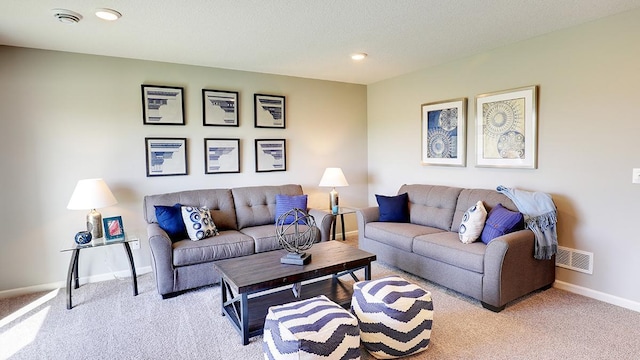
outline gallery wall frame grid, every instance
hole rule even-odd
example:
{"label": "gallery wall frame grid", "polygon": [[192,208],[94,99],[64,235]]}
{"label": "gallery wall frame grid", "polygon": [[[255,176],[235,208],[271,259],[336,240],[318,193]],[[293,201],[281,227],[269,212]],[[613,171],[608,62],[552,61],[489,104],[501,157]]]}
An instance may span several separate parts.
{"label": "gallery wall frame grid", "polygon": [[146,177],[167,176],[188,175],[187,156],[187,138],[154,137],[145,137],[146,159]]}
{"label": "gallery wall frame grid", "polygon": [[203,124],[203,126],[226,126],[239,127],[239,93],[235,91],[216,90],[206,89],[202,89]]}
{"label": "gallery wall frame grid", "polygon": [[476,97],[476,167],[489,167],[537,169],[537,121],[537,95],[538,85],[482,94]]}
{"label": "gallery wall frame grid", "polygon": [[184,94],[184,87],[141,84],[143,116],[143,125],[185,125]]}
{"label": "gallery wall frame grid", "polygon": [[286,171],[286,139],[255,139],[255,172],[265,172]]}
{"label": "gallery wall frame grid", "polygon": [[466,167],[466,136],[467,98],[458,98],[449,100],[426,103],[421,105],[421,112],[422,116],[421,121],[421,165],[457,166]]}
{"label": "gallery wall frame grid", "polygon": [[240,138],[204,138],[205,174],[240,173]]}
{"label": "gallery wall frame grid", "polygon": [[275,128],[286,129],[286,115],[285,96],[262,94],[255,93],[254,96],[254,128]]}

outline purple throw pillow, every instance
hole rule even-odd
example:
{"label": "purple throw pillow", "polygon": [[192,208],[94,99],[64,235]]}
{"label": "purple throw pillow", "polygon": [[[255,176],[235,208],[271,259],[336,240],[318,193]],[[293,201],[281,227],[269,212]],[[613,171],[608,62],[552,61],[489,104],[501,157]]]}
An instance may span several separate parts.
{"label": "purple throw pillow", "polygon": [[[280,216],[293,209],[296,208],[303,210],[307,214],[307,195],[303,195],[291,196],[287,195],[277,194],[276,197],[276,214],[275,216],[276,224]],[[287,225],[294,222],[294,217],[290,215],[284,220],[283,224]],[[303,220],[299,220],[297,224],[305,224]]]}
{"label": "purple throw pillow", "polygon": [[481,236],[481,241],[486,244],[488,244],[492,240],[498,237],[524,228],[524,218],[522,213],[509,210],[502,206],[502,204],[497,204],[488,214]]}

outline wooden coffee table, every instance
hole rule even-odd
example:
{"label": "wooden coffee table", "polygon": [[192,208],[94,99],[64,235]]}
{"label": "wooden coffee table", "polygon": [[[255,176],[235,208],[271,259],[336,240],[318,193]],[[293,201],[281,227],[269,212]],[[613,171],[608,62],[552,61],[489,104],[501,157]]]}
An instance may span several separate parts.
{"label": "wooden coffee table", "polygon": [[[222,314],[228,318],[241,335],[243,345],[247,345],[250,338],[262,334],[265,319],[270,306],[283,304],[320,295],[324,295],[347,309],[350,305],[352,293],[352,284],[345,284],[338,278],[344,275],[350,275],[356,281],[360,280],[352,273],[363,268],[365,280],[371,280],[371,262],[377,260],[375,255],[337,241],[328,241],[316,244],[306,252],[313,254],[311,262],[306,265],[289,265],[280,263],[280,258],[287,253],[283,250],[272,251],[241,257],[222,260],[213,263],[221,276],[222,306]],[[291,287],[278,288],[303,282],[299,297],[295,297]]]}

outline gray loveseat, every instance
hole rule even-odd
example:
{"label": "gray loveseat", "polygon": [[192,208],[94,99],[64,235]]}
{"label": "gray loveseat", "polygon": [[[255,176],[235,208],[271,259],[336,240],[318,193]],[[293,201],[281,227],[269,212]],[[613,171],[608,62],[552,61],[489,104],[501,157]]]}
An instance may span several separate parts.
{"label": "gray loveseat", "polygon": [[[303,195],[302,186],[289,184],[280,186],[243,187],[230,189],[216,189],[194,190],[145,196],[143,205],[151,254],[151,261],[158,293],[164,298],[175,296],[182,291],[219,282],[220,278],[211,263],[217,260],[248,255],[281,248],[275,236],[276,195]],[[189,206],[205,207],[209,209],[214,222],[219,231],[219,235],[198,241],[193,241],[187,238],[173,242],[165,231],[159,226],[154,205],[172,206],[177,203]],[[309,214],[313,216],[319,229],[316,241],[325,241],[329,239],[331,225],[334,218],[329,212],[313,209],[308,209]]]}
{"label": "gray loveseat", "polygon": [[534,260],[534,233],[529,230],[521,230],[498,237],[486,245],[480,241],[465,245],[459,239],[458,231],[464,212],[481,199],[488,211],[499,203],[508,209],[517,211],[517,207],[508,197],[493,190],[475,189],[465,189],[453,187],[425,185],[402,185],[397,194],[408,193],[410,223],[379,222],[379,207],[371,207],[359,210],[357,216],[360,248],[376,254],[378,260],[479,300],[485,308],[498,312],[509,302],[538,289],[550,287],[555,280],[555,257],[550,260]]}

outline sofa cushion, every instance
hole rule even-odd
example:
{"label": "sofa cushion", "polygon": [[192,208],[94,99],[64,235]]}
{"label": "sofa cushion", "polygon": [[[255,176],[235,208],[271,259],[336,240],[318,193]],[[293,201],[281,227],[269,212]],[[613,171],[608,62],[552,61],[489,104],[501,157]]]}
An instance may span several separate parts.
{"label": "sofa cushion", "polygon": [[190,239],[196,241],[211,237],[217,235],[218,231],[208,209],[207,208],[203,208],[188,206],[183,206],[181,207],[183,222],[184,220],[185,227]]}
{"label": "sofa cushion", "polygon": [[[397,193],[408,193],[410,218],[411,223],[433,227],[449,231],[451,230],[451,225],[458,197],[462,189],[454,187],[415,184],[413,185],[403,185]],[[465,210],[470,207],[469,205]]]}
{"label": "sofa cushion", "polygon": [[524,228],[524,219],[522,213],[516,211],[512,211],[505,208],[500,204],[497,204],[489,213],[482,232],[481,239],[483,243],[487,244],[495,238]]}
{"label": "sofa cushion", "polygon": [[[269,225],[256,226],[245,228],[241,230],[242,233],[251,237],[255,243],[255,252],[257,253],[274,250],[282,248],[275,234],[275,230],[276,226],[272,224],[267,224]],[[295,227],[291,226],[286,230],[285,234],[293,234],[295,231]],[[300,232],[304,232],[308,227],[305,225],[299,225],[298,227]],[[320,232],[318,229],[314,242],[320,242]]]}
{"label": "sofa cushion", "polygon": [[172,241],[173,242],[187,238],[188,236],[184,223],[181,210],[182,205],[178,203],[171,206],[155,205],[155,213],[158,224],[167,234]]}
{"label": "sofa cushion", "polygon": [[399,222],[404,223],[409,222],[408,199],[407,193],[403,193],[396,196],[375,195],[379,208],[379,221],[384,222]]}
{"label": "sofa cushion", "polygon": [[203,190],[193,190],[154,195],[148,195],[143,198],[144,206],[143,207],[145,220],[149,223],[158,222],[155,213],[154,205],[172,206],[177,203],[190,206],[209,208],[211,216],[219,230],[237,229],[236,212],[232,194],[230,189],[205,189]]}
{"label": "sofa cushion", "polygon": [[413,239],[417,236],[428,234],[443,232],[443,230],[430,227],[408,223],[382,222],[372,222],[365,225],[365,236],[368,238],[382,243],[408,252],[412,252],[412,247]]}
{"label": "sofa cushion", "polygon": [[[287,212],[296,208],[307,212],[307,195],[299,195],[293,196],[280,194],[276,194],[276,211],[275,218],[277,222],[280,217]],[[294,216],[290,214],[282,223],[286,225],[294,222]],[[304,220],[299,220],[298,223],[300,224],[304,224]]]}
{"label": "sofa cushion", "polygon": [[487,216],[487,212],[482,201],[478,201],[475,205],[468,209],[465,213],[458,232],[460,241],[467,244],[474,242],[479,238],[482,233]]}
{"label": "sofa cushion", "polygon": [[502,194],[494,190],[480,189],[463,189],[458,197],[458,200],[455,211],[451,231],[458,231],[461,222],[465,212],[468,209],[477,203],[477,201],[482,201],[488,213],[495,206],[500,203],[506,208],[513,211],[517,211],[517,208],[509,198]]}
{"label": "sofa cushion", "polygon": [[243,229],[249,227],[270,224],[275,224],[276,204],[276,194],[293,195],[303,195],[302,186],[289,184],[280,186],[263,186],[235,188],[231,190],[235,207],[236,214],[238,225],[238,229]]}
{"label": "sofa cushion", "polygon": [[420,255],[461,268],[479,273],[484,273],[484,257],[487,246],[481,242],[476,242],[469,244],[465,244],[460,241],[456,232],[441,232],[437,233],[419,236],[414,239],[413,244],[413,252]]}
{"label": "sofa cushion", "polygon": [[254,242],[252,238],[235,230],[220,231],[218,236],[205,239],[198,241],[184,240],[173,243],[173,266],[183,266],[242,256],[250,255],[254,253]]}

